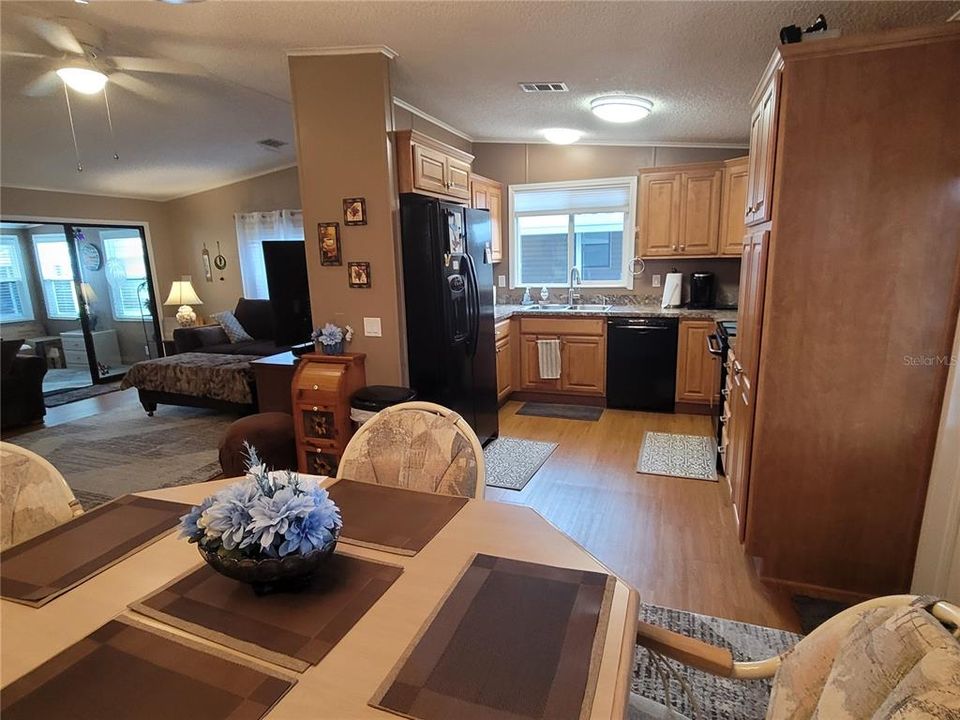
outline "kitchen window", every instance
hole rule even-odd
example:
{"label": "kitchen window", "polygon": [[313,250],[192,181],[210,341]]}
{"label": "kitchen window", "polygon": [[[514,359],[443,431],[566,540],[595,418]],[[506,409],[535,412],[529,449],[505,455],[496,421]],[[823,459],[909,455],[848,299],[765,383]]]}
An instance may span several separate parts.
{"label": "kitchen window", "polygon": [[119,321],[140,321],[151,318],[143,243],[139,233],[135,230],[119,230],[115,231],[100,231],[109,295],[113,318]]}
{"label": "kitchen window", "polygon": [[33,241],[42,288],[47,317],[50,319],[75,320],[79,319],[79,308],[76,294],[70,248],[63,234],[33,235]]}
{"label": "kitchen window", "polygon": [[637,183],[635,176],[571,182],[510,185],[510,262],[511,288],[564,287],[568,285],[572,266],[579,268],[583,286],[632,288],[633,278],[627,267],[633,255],[635,210]]}
{"label": "kitchen window", "polygon": [[0,322],[6,323],[15,322],[32,321],[34,317],[29,290],[26,279],[26,273],[20,248],[20,241],[18,236],[0,236]]}

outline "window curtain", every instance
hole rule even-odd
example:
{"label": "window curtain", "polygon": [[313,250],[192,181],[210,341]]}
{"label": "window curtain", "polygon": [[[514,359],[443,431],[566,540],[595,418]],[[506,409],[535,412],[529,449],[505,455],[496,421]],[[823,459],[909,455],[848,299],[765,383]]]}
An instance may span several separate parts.
{"label": "window curtain", "polygon": [[235,217],[243,292],[244,297],[250,299],[268,299],[269,295],[262,246],[263,241],[304,241],[302,210],[276,210],[272,211],[236,214]]}

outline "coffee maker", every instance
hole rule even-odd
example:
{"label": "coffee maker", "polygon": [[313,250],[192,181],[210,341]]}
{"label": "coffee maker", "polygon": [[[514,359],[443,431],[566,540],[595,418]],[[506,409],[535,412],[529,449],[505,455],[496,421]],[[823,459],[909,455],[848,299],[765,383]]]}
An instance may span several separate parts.
{"label": "coffee maker", "polygon": [[714,306],[714,289],[715,277],[713,273],[709,272],[696,272],[691,275],[690,288],[690,300],[687,307],[694,308],[710,308]]}

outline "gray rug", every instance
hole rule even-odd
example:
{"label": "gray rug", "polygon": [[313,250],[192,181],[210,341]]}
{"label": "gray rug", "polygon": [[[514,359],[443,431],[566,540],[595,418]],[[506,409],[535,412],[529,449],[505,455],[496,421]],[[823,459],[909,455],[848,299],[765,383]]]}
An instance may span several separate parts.
{"label": "gray rug", "polygon": [[533,441],[508,437],[499,437],[488,445],[484,450],[484,457],[486,469],[486,482],[488,486],[517,490],[522,490],[532,477],[557,447],[557,443]]}
{"label": "gray rug", "polygon": [[[802,636],[780,630],[652,605],[641,605],[640,619],[720,647],[729,648],[737,661],[761,660],[781,653],[792,648]],[[763,720],[770,695],[770,682],[765,680],[744,681],[720,678],[668,660],[690,688],[697,707],[692,704],[675,678],[669,681],[670,695],[674,709],[692,720]],[[637,645],[632,691],[662,704],[666,702],[664,682],[647,650]]]}
{"label": "gray rug", "polygon": [[565,419],[593,421],[598,421],[604,411],[602,407],[548,403],[527,402],[517,411],[517,415],[547,417]]}
{"label": "gray rug", "polygon": [[161,406],[151,419],[139,406],[108,412],[17,436],[12,439],[14,444],[30,449],[50,461],[63,475],[85,508],[127,493],[210,480],[219,474],[218,445],[228,426],[237,416],[207,409]]}
{"label": "gray rug", "polygon": [[717,481],[716,464],[716,447],[714,439],[710,437],[647,431],[644,436],[638,459],[637,468],[638,473],[663,475],[704,480]]}
{"label": "gray rug", "polygon": [[91,385],[86,387],[57,391],[44,396],[44,403],[47,408],[57,407],[69,403],[102,395],[114,392],[119,390],[120,381],[99,385]]}

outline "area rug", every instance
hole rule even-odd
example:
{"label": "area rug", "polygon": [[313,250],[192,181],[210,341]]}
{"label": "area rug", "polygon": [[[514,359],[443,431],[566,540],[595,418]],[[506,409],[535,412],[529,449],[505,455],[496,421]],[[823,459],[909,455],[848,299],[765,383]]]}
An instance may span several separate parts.
{"label": "area rug", "polygon": [[34,451],[51,462],[63,475],[85,508],[127,493],[204,481],[219,475],[218,444],[235,415],[206,409],[163,406],[151,418],[138,406],[104,413],[14,437],[13,443]]}
{"label": "area rug", "polygon": [[489,486],[521,491],[557,447],[557,443],[534,441],[508,437],[498,437],[484,449],[484,458],[486,469],[486,483]]}
{"label": "area rug", "polygon": [[533,416],[590,421],[598,421],[603,412],[603,407],[547,403],[526,402],[517,412],[518,415]]}
{"label": "area rug", "polygon": [[[632,691],[661,704],[666,704],[665,676],[673,708],[687,717],[699,720],[763,720],[770,695],[770,682],[766,680],[745,681],[720,678],[670,660],[664,660],[689,688],[692,699],[682,691],[680,683],[642,647],[636,646]],[[641,605],[641,620],[717,646],[730,649],[736,661],[761,660],[791,649],[802,637],[786,631],[652,605]]]}
{"label": "area rug", "polygon": [[120,381],[99,385],[93,385],[86,387],[67,390],[57,391],[44,396],[44,403],[47,408],[57,407],[69,403],[102,395],[114,392],[119,390]]}
{"label": "area rug", "polygon": [[652,474],[712,481],[717,482],[715,441],[712,437],[647,431],[644,436],[636,467],[637,473]]}

